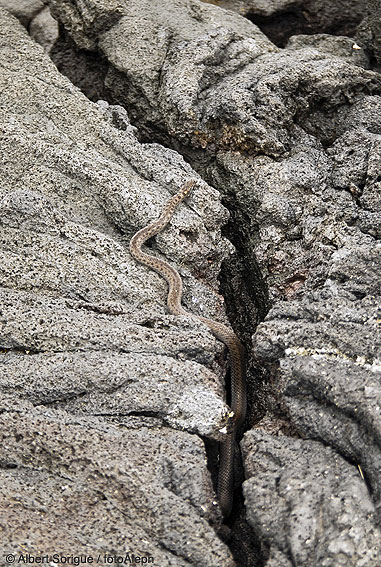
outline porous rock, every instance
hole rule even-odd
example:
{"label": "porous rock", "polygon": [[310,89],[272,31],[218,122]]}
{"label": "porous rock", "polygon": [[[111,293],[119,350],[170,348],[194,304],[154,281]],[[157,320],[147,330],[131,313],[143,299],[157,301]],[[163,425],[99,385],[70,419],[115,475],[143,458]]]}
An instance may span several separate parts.
{"label": "porous rock", "polygon": [[380,0],[367,0],[365,12],[365,16],[357,31],[357,36],[360,41],[367,48],[374,59],[376,65],[380,70],[381,62],[381,18],[380,14],[381,6]]}
{"label": "porous rock", "polygon": [[[380,161],[379,140],[380,77],[343,53],[343,41],[333,41],[329,49],[315,41],[279,52],[255,27],[226,11],[219,29],[212,28],[211,18],[222,14],[216,7],[201,8],[194,2],[176,4],[176,11],[183,7],[183,20],[168,14],[168,2],[160,13],[154,1],[147,10],[145,3],[129,2],[119,22],[99,36],[98,52],[112,64],[105,81],[111,96],[131,110],[134,121],[142,130],[179,144],[212,184],[220,188],[235,215],[230,231],[240,245],[248,272],[259,274],[274,305],[254,336],[252,355],[267,369],[273,384],[274,408],[289,420],[291,431],[316,441],[280,439],[274,453],[293,449],[295,458],[290,477],[300,461],[304,476],[312,476],[307,463],[313,453],[319,470],[345,468],[358,491],[353,495],[351,482],[343,490],[352,511],[363,498],[363,507],[356,516],[345,515],[345,522],[337,521],[331,502],[341,493],[334,473],[325,484],[324,544],[310,537],[319,518],[318,492],[306,505],[299,477],[290,487],[290,501],[300,502],[302,509],[293,524],[281,499],[275,500],[268,517],[258,510],[255,487],[263,481],[255,475],[250,480],[253,493],[246,492],[247,519],[271,550],[266,565],[308,565],[316,548],[321,565],[344,565],[347,560],[376,566],[380,496],[379,421],[377,417],[380,395],[374,338],[377,285],[378,177],[375,172]],[[250,446],[243,456],[247,472],[255,450]],[[275,458],[274,475],[281,475],[283,461]],[[363,482],[356,464],[360,465],[368,485]],[[137,52],[146,64],[137,66]],[[364,523],[361,532],[356,532],[357,521]],[[260,466],[266,469],[267,459],[259,459]],[[75,40],[70,22],[65,26]],[[365,545],[355,549],[362,537]],[[352,394],[348,402],[348,381]],[[268,497],[274,492],[271,484]]]}
{"label": "porous rock", "polygon": [[51,16],[50,11],[48,7],[44,7],[33,19],[29,27],[30,36],[45,49],[45,51],[49,52],[54,44],[57,40],[59,33],[57,21]]}
{"label": "porous rock", "polygon": [[148,424],[134,417],[122,426],[94,418],[76,418],[63,411],[34,407],[29,403],[19,403],[11,395],[2,398],[0,421],[1,502],[2,546],[4,552],[25,555],[92,556],[94,562],[105,563],[104,556],[126,558],[128,554],[140,557],[153,557],[155,565],[215,565],[215,560],[225,565],[232,565],[224,546],[216,537],[207,520],[215,513],[210,498],[210,479],[206,469],[203,443],[198,437],[172,430],[152,421]]}
{"label": "porous rock", "polygon": [[290,38],[285,47],[287,49],[303,49],[308,47],[312,49],[329,54],[335,57],[339,57],[350,63],[366,68],[370,67],[369,57],[365,49],[356,43],[353,38],[342,36],[334,36],[327,34],[321,34],[307,35],[294,35]]}
{"label": "porous rock", "polygon": [[0,0],[0,6],[8,11],[13,15],[29,30],[30,36],[48,52],[57,39],[59,34],[57,21],[51,16],[49,8],[45,6],[42,0]]}
{"label": "porous rock", "polygon": [[348,459],[362,466],[372,490],[372,496],[377,510],[381,508],[380,464],[381,448],[380,392],[381,370],[379,355],[381,346],[377,332],[377,311],[379,303],[379,290],[380,250],[377,245],[373,250],[365,249],[342,250],[334,255],[329,278],[321,290],[306,294],[301,300],[281,303],[271,310],[266,321],[260,325],[254,339],[257,355],[269,361],[280,361],[278,380],[279,394],[292,421],[301,435],[320,440],[333,447]]}
{"label": "porous rock", "polygon": [[379,544],[381,533],[374,523],[375,508],[360,472],[329,447],[325,447],[318,442],[281,436],[275,437],[258,430],[252,430],[246,434],[241,445],[244,453],[246,477],[243,488],[248,508],[248,520],[259,532],[269,548],[266,566],[319,565],[324,566],[377,566],[379,562]]}
{"label": "porous rock", "polygon": [[[335,458],[344,457],[353,475],[357,464],[366,480],[362,492],[369,490],[367,498],[375,509],[367,520],[358,520],[369,533],[362,535],[367,543],[360,556],[356,544],[341,523],[329,519],[324,531],[325,536],[341,544],[326,546],[318,563],[330,565],[345,564],[378,565],[379,551],[373,531],[378,530],[381,505],[380,494],[380,444],[381,424],[380,420],[381,374],[377,316],[380,303],[379,273],[381,268],[379,237],[379,166],[381,159],[379,147],[380,133],[379,115],[380,99],[376,96],[362,98],[342,114],[336,139],[319,162],[320,182],[316,185],[309,183],[300,220],[304,226],[294,242],[300,244],[305,237],[305,249],[297,257],[285,252],[293,247],[292,232],[283,239],[278,214],[267,211],[266,222],[270,223],[266,232],[267,247],[263,241],[256,249],[264,259],[273,245],[270,235],[277,236],[278,247],[274,253],[273,275],[280,276],[279,267],[291,266],[295,257],[295,273],[283,280],[285,298],[275,304],[252,338],[256,357],[266,364],[272,377],[275,415],[287,416],[294,434],[299,434],[304,440],[295,446],[296,452],[307,443],[304,439],[313,439],[335,450]],[[266,535],[264,539],[273,547],[267,564],[275,565],[280,562],[302,565],[311,560],[294,556],[276,536]],[[281,437],[273,451],[277,474],[282,474],[282,460],[277,460],[288,440]],[[250,481],[254,491],[248,501],[249,515],[260,484],[260,475],[254,475]],[[250,521],[264,533],[267,521],[262,512],[255,514]],[[297,519],[313,531],[319,514],[315,511],[309,516]],[[282,528],[286,539],[294,537],[292,527],[285,521]],[[345,504],[357,507],[356,499],[348,488]],[[300,168],[291,185],[301,187],[300,177],[307,171]],[[291,193],[283,179],[282,197],[288,202]],[[281,515],[282,500],[274,505],[273,517]],[[336,499],[337,489],[332,485],[325,489]],[[353,534],[360,524],[353,517]],[[306,262],[303,268],[296,269],[297,262]],[[328,518],[332,513],[328,511],[323,516]],[[312,445],[315,451],[319,451],[318,445]],[[347,516],[348,527],[352,520]],[[304,201],[300,193],[299,203]]]}
{"label": "porous rock", "polygon": [[13,15],[18,18],[23,25],[27,27],[30,23],[44,8],[44,4],[42,0],[0,0],[0,6],[7,10]]}
{"label": "porous rock", "polygon": [[[312,475],[307,466],[312,452],[317,469],[345,467],[350,479],[361,479],[360,500],[364,503],[358,515],[338,523],[327,506],[324,540],[332,544],[327,550],[315,540],[321,565],[341,565],[346,555],[375,565],[372,546],[377,532],[379,497],[379,406],[380,392],[375,334],[375,307],[378,302],[376,240],[379,234],[379,192],[380,77],[345,55],[349,42],[316,39],[297,43],[282,51],[273,45],[258,28],[235,13],[194,1],[96,3],[93,13],[81,3],[65,4],[51,0],[51,8],[85,58],[87,49],[101,61],[102,84],[110,101],[124,105],[145,139],[157,139],[181,149],[198,171],[222,192],[233,213],[228,232],[238,247],[247,281],[245,303],[253,324],[258,312],[253,290],[274,306],[254,337],[251,354],[269,375],[274,412],[280,413],[294,435],[300,434],[303,440],[269,438],[273,453],[296,454],[290,477],[299,462],[306,478]],[[304,553],[296,533],[300,522],[305,533],[313,533],[319,508],[314,501],[308,509],[313,512],[299,515],[295,527],[282,510],[282,500],[276,500],[270,514],[280,521],[279,533],[266,536],[267,516],[257,513],[256,500],[246,492],[248,519],[270,551],[267,566],[302,565],[311,560],[310,548]],[[117,228],[128,231],[117,191],[108,185],[106,193],[93,179],[97,197]],[[187,248],[183,255],[178,243],[181,231],[173,234],[171,254],[176,263],[185,263],[185,276],[192,267],[185,259],[199,262],[202,274],[208,266]],[[133,138],[133,131],[121,109],[104,105],[105,116]],[[133,222],[141,226],[150,219],[150,204],[143,201],[133,211]],[[361,555],[351,551],[356,522],[363,522]],[[325,501],[335,500],[340,489],[332,476],[324,486]],[[343,490],[352,511],[359,498],[349,490],[356,482]],[[290,487],[290,500],[304,502],[297,483]],[[241,309],[243,293],[238,284],[232,301]],[[244,456],[247,472],[255,449],[250,445]],[[284,461],[275,459],[273,475],[280,476]],[[161,147],[149,145],[151,153],[163,160]],[[149,294],[139,295],[146,306],[156,305]],[[83,162],[74,172],[85,185]],[[105,25],[102,29],[92,19],[98,10]],[[71,50],[68,67],[76,66],[75,50]],[[153,187],[145,183],[138,192],[141,197]],[[251,489],[255,495],[256,476],[249,473]],[[183,162],[166,150],[165,159]],[[218,266],[223,254],[218,250],[214,266]],[[101,136],[110,144],[111,129]],[[121,148],[120,135],[111,144]],[[207,230],[213,234],[213,213]],[[284,541],[293,543],[294,555]],[[87,208],[82,206],[81,213],[86,220]],[[76,413],[80,412],[79,405],[71,405]],[[141,158],[133,163],[143,168]],[[255,397],[260,398],[256,381]],[[268,305],[257,307],[263,313]],[[360,470],[368,484],[362,483]]]}
{"label": "porous rock", "polygon": [[[71,6],[69,18],[61,3],[50,0],[51,12],[61,20],[67,31],[80,48],[94,49],[102,60],[107,59],[108,67],[104,80],[109,97],[128,108],[133,121],[144,132],[174,144],[181,143],[214,155],[219,149],[279,156],[290,148],[290,136],[295,135],[295,124],[302,124],[314,111],[317,98],[330,107],[331,112],[359,91],[372,92],[379,88],[377,76],[349,65],[339,59],[308,49],[297,53],[279,52],[258,28],[237,14],[195,1],[131,2],[123,4],[119,20],[108,29],[99,31],[94,27],[88,28],[87,12],[80,4]],[[97,32],[97,46],[89,45]]]}
{"label": "porous rock", "polygon": [[[380,93],[379,75],[348,63],[338,54],[324,53],[308,46],[302,49],[278,51],[257,28],[245,19],[211,5],[179,1],[173,4],[168,2],[128,2],[119,21],[108,30],[98,34],[97,54],[110,63],[104,81],[110,98],[125,105],[142,132],[181,148],[191,162],[210,182],[221,190],[233,213],[230,234],[234,242],[244,250],[246,273],[242,280],[249,279],[262,303],[236,287],[234,294],[248,306],[253,321],[267,299],[259,279],[270,285],[270,298],[274,293],[291,293],[305,281],[307,273],[303,264],[305,242],[309,262],[324,267],[327,248],[321,241],[314,243],[318,222],[315,217],[325,216],[324,207],[329,192],[334,200],[340,199],[339,213],[344,222],[353,223],[356,212],[350,195],[331,190],[329,183],[332,166],[323,147],[332,144],[350,108],[369,93]],[[69,34],[76,40],[78,13],[85,21],[87,12],[75,4],[72,18],[61,19]],[[304,218],[302,203],[307,197],[313,210]],[[60,18],[60,5],[52,0],[51,5],[55,14]],[[91,35],[84,22],[80,33]],[[288,243],[282,242],[286,231]]]}
{"label": "porous rock", "polygon": [[[229,550],[219,541],[211,524],[221,521],[200,435],[215,439],[223,437],[229,410],[223,400],[223,346],[215,340],[207,328],[194,319],[170,317],[165,309],[166,285],[159,276],[134,261],[127,250],[131,234],[155,218],[165,202],[190,178],[196,178],[198,187],[173,218],[167,231],[160,235],[153,253],[170,258],[186,280],[186,302],[193,311],[224,319],[222,302],[215,290],[220,263],[232,250],[219,232],[228,215],[213,190],[174,152],[156,144],[140,145],[123,109],[91,102],[64,77],[14,18],[0,9],[2,77],[0,228],[1,269],[0,386],[2,397],[0,436],[2,473],[2,543],[11,552],[48,553],[54,550],[69,554],[100,552],[150,554],[162,565],[233,565]],[[197,275],[208,280],[207,286],[191,272],[197,258]]]}
{"label": "porous rock", "polygon": [[366,0],[228,0],[201,0],[235,11],[247,17],[260,27],[276,45],[284,46],[290,36],[301,34],[329,33],[333,35],[340,35],[353,36],[357,26],[362,20],[367,4]]}

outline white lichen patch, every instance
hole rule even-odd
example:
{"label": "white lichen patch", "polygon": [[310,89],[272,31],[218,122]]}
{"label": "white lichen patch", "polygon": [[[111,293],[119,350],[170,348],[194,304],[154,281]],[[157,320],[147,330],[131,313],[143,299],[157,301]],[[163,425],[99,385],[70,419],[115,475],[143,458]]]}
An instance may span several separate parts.
{"label": "white lichen patch", "polygon": [[196,386],[186,389],[181,397],[177,398],[165,419],[170,425],[196,433],[214,438],[220,438],[220,432],[226,425],[229,415],[229,409],[222,400],[214,393],[201,387]]}
{"label": "white lichen patch", "polygon": [[285,354],[290,357],[310,356],[316,360],[323,359],[329,360],[338,359],[350,362],[359,366],[372,372],[381,372],[381,360],[375,359],[371,362],[367,360],[364,356],[357,356],[356,359],[351,358],[337,349],[331,349],[319,348],[315,349],[298,346],[299,347],[289,347],[285,350]]}

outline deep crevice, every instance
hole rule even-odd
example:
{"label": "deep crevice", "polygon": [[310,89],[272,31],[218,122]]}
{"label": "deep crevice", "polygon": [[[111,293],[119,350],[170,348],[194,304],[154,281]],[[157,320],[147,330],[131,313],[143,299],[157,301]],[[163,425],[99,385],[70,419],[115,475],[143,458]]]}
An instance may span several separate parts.
{"label": "deep crevice", "polygon": [[[241,459],[238,455],[238,442],[237,445],[237,453],[235,467],[235,484],[233,506],[231,514],[218,529],[217,533],[220,538],[229,548],[238,567],[263,567],[267,559],[266,551],[257,534],[247,521],[242,490],[242,484],[244,480],[244,473]],[[207,466],[211,476],[215,493],[217,494],[218,470],[218,460],[219,446],[218,442],[203,437],[207,458]]]}
{"label": "deep crevice", "polygon": [[[140,142],[157,143],[179,152],[190,165],[210,184],[221,189],[224,206],[230,210],[231,218],[222,233],[233,243],[237,251],[233,257],[223,263],[220,276],[220,290],[226,301],[226,311],[232,326],[249,351],[252,336],[258,323],[264,318],[269,308],[267,289],[253,255],[249,258],[244,234],[240,228],[240,223],[236,211],[237,204],[235,194],[227,196],[223,194],[222,186],[206,174],[211,157],[181,145],[176,140],[172,139],[156,125],[150,125],[148,120],[142,128],[141,114],[132,104],[126,109],[132,124],[138,128],[137,136]],[[61,38],[56,43],[52,51],[52,58],[61,73],[67,76],[92,102],[102,98],[111,104],[122,104],[125,93],[111,94],[103,83],[110,66],[100,55],[78,49],[66,33],[61,29]],[[237,458],[237,479],[233,510],[230,517],[224,524],[224,530],[219,535],[229,546],[239,567],[263,567],[266,557],[266,551],[246,519],[242,488],[244,477],[242,462]],[[263,379],[264,372],[251,361],[248,361],[248,417],[237,439],[241,440],[243,433],[264,415],[266,402],[264,396],[260,397],[257,392],[259,384]],[[217,443],[205,441],[209,468],[216,488],[216,477],[218,458]],[[158,417],[155,412],[129,412],[128,416]],[[123,124],[114,123],[116,128],[124,129]],[[192,235],[184,231],[184,235],[192,240]],[[229,376],[226,383],[229,392]],[[79,61],[78,65],[72,63]],[[243,214],[240,210],[238,215]]]}
{"label": "deep crevice", "polygon": [[0,469],[5,470],[13,470],[19,468],[19,465],[16,463],[14,463],[6,461],[0,461]]}
{"label": "deep crevice", "polygon": [[253,23],[258,26],[265,35],[277,46],[281,48],[285,47],[290,37],[301,34],[305,35],[324,34],[322,33],[338,36],[346,36],[353,37],[356,33],[357,27],[361,21],[361,17],[359,17],[355,14],[351,17],[344,17],[335,21],[325,24],[318,19],[315,15],[309,14],[308,9],[302,9],[302,6],[296,6],[267,16],[256,14],[252,11],[248,13],[246,17]]}
{"label": "deep crevice", "polygon": [[[235,245],[238,251],[234,259],[224,264],[221,273],[221,289],[226,301],[227,312],[232,325],[242,337],[247,345],[254,330],[251,318],[246,319],[243,305],[243,294],[236,294],[237,286],[243,288],[248,297],[254,295],[248,290],[257,290],[255,296],[251,298],[257,306],[258,312],[256,323],[262,320],[268,308],[268,300],[265,287],[261,279],[260,271],[249,270],[245,261],[245,255],[240,252],[242,248],[241,235],[236,233],[228,224],[225,230],[225,234]],[[232,529],[229,544],[238,566],[262,567],[266,554],[266,549],[260,550],[260,542],[255,540],[252,529],[242,517],[244,508],[242,493],[236,495],[233,513],[227,524]],[[335,35],[335,31],[318,29],[311,31],[303,15],[294,10],[267,17],[249,16],[249,19],[259,26],[262,30],[276,45],[283,47],[290,36],[299,33],[318,33],[323,31]],[[101,98],[108,100],[107,91],[89,90],[81,88],[91,101]],[[99,67],[99,62],[104,63],[98,54],[94,56],[93,67],[99,79],[99,74],[107,71],[107,67]],[[78,85],[78,81],[63,69],[59,68],[73,83]],[[153,412],[135,412],[135,415],[145,415],[152,417]],[[249,549],[245,549],[244,541],[254,542]],[[342,30],[338,29],[336,34],[341,36]],[[252,553],[256,549],[258,554],[253,557]],[[208,456],[212,449],[207,447]],[[233,212],[232,206],[227,207]],[[150,135],[150,142],[154,141]],[[133,411],[128,415],[134,415]],[[254,547],[257,542],[258,548]],[[157,129],[153,127],[153,132]]]}
{"label": "deep crevice", "polygon": [[295,9],[281,12],[266,16],[257,15],[253,13],[249,13],[247,17],[251,22],[258,26],[265,35],[277,46],[283,48],[291,36],[298,34],[314,33],[306,31],[309,29],[307,20],[301,12]]}
{"label": "deep crevice", "polygon": [[[241,225],[236,218],[238,206],[233,197],[229,202],[223,199],[223,204],[230,210],[231,216],[229,221],[223,229],[223,234],[232,242],[236,249],[236,253],[222,264],[220,275],[220,292],[225,299],[226,312],[233,328],[245,346],[247,352],[250,352],[251,338],[254,333],[259,322],[263,320],[269,309],[269,302],[267,288],[255,259],[248,260],[248,252],[244,241],[246,236],[236,229]],[[241,567],[262,567],[267,562],[267,552],[254,530],[247,521],[242,488],[242,484],[245,478],[242,460],[239,454],[239,444],[245,432],[263,417],[266,412],[266,397],[257,393],[262,390],[265,379],[264,372],[254,360],[247,359],[247,417],[237,436],[237,453],[235,471],[235,485],[233,509],[231,515],[224,523],[224,528],[219,535],[229,547],[237,564]],[[226,377],[226,391],[230,393],[230,373]]]}
{"label": "deep crevice", "polygon": [[17,346],[7,347],[4,346],[0,347],[0,354],[4,354],[13,353],[22,354],[30,356],[38,354],[41,354],[43,351],[29,347],[21,346]]}
{"label": "deep crevice", "polygon": [[67,32],[62,24],[59,25],[59,37],[55,42],[49,54],[60,73],[65,76],[76,86],[82,91],[88,99],[94,102],[100,99],[107,100],[107,95],[108,91],[105,85],[105,79],[109,68],[109,64],[105,57],[98,53],[78,48]]}

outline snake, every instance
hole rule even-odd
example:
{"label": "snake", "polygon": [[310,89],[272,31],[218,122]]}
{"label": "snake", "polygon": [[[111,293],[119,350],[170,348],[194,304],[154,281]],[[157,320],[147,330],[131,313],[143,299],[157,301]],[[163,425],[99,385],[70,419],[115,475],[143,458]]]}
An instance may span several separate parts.
{"label": "snake", "polygon": [[142,249],[142,245],[149,239],[163,230],[169,222],[178,206],[190,193],[196,184],[196,180],[189,180],[181,188],[165,205],[158,219],[141,229],[133,235],[129,245],[130,253],[136,261],[155,271],[168,282],[167,308],[171,314],[196,319],[207,325],[217,339],[226,345],[230,359],[231,377],[230,416],[232,420],[231,427],[227,428],[225,439],[219,443],[219,462],[217,486],[218,501],[223,517],[227,518],[231,513],[233,504],[234,484],[234,462],[236,434],[244,420],[246,412],[245,359],[244,347],[233,330],[220,322],[190,313],[183,308],[181,304],[183,288],[182,280],[177,270],[164,260],[146,253]]}

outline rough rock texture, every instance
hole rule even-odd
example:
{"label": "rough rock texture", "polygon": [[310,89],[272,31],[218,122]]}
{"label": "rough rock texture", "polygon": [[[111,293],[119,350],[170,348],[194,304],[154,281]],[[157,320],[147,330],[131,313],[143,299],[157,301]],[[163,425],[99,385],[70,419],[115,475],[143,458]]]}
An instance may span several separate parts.
{"label": "rough rock texture", "polygon": [[[381,106],[379,97],[366,97],[352,106],[340,128],[341,134],[325,153],[319,164],[320,182],[304,200],[302,220],[298,240],[305,238],[306,251],[298,260],[306,263],[299,273],[285,281],[283,290],[288,300],[279,301],[270,311],[264,323],[259,325],[253,344],[256,358],[267,365],[274,384],[274,412],[279,415],[286,415],[295,431],[304,438],[315,439],[333,448],[354,465],[360,465],[366,479],[370,497],[378,514],[366,526],[379,524],[381,505],[381,411],[381,378],[379,324],[381,255],[378,241],[380,234],[380,129],[379,119]],[[330,523],[329,539],[343,542],[344,552],[333,544],[323,559],[315,559],[317,565],[379,565],[381,556],[374,552],[374,535],[367,536],[369,554],[363,560],[354,552],[356,537],[347,548],[345,530],[337,521]],[[279,262],[274,271],[279,275],[278,266],[296,267],[297,257],[283,252],[291,250],[292,240],[285,246],[287,238],[281,245],[283,254],[277,251]],[[273,448],[273,459],[278,463],[277,474],[282,468],[280,461],[283,449],[278,442]],[[284,541],[273,540],[274,553],[285,553]],[[274,207],[267,219],[272,228],[279,223]],[[255,474],[251,481],[253,493],[260,489],[260,476]],[[253,525],[267,522],[266,516],[259,512]],[[258,245],[258,258],[266,258],[266,247]],[[295,561],[297,565],[311,564],[309,557]],[[282,531],[292,537],[292,528],[285,526]],[[265,489],[271,493],[273,489],[273,477]],[[283,562],[275,555],[270,565]],[[332,486],[332,499],[337,493]],[[302,533],[306,544],[309,536]],[[359,524],[353,519],[353,529]]]}
{"label": "rough rock texture", "polygon": [[[52,13],[61,23],[61,37],[52,50],[53,59],[89,96],[124,106],[138,131],[131,127],[124,109],[102,103],[95,107],[57,74],[42,85],[56,87],[51,97],[40,93],[40,76],[47,63],[42,57],[28,82],[28,112],[24,106],[7,126],[7,151],[11,157],[5,180],[15,192],[3,202],[9,223],[4,249],[12,254],[5,265],[6,345],[15,383],[23,399],[34,404],[52,404],[52,410],[78,420],[99,419],[97,408],[127,429],[136,413],[167,431],[166,424],[217,439],[224,416],[216,355],[222,351],[202,326],[164,316],[165,287],[159,278],[127,260],[126,241],[132,231],[148,222],[166,198],[194,173],[177,154],[156,144],[141,144],[135,139],[160,141],[180,151],[204,180],[220,190],[232,214],[225,231],[236,246],[237,254],[225,263],[222,285],[230,302],[228,310],[247,343],[256,378],[249,377],[250,411],[248,427],[267,409],[261,432],[252,430],[243,442],[246,480],[244,491],[248,522],[263,548],[261,556],[236,540],[232,544],[237,566],[379,566],[380,482],[381,394],[377,324],[379,289],[381,86],[380,75],[366,68],[372,64],[353,39],[323,35],[294,37],[281,51],[254,24],[236,14],[197,0],[50,2]],[[156,239],[157,251],[179,266],[189,290],[184,301],[191,310],[220,317],[221,306],[212,290],[228,247],[218,231],[227,218],[213,190],[200,180],[195,192],[174,218],[168,231]],[[28,386],[26,355],[34,360],[42,381]],[[138,376],[144,354],[156,360],[151,378]],[[117,401],[104,384],[111,367]],[[61,376],[60,389],[49,377],[50,367]],[[183,377],[175,353],[186,360],[187,376]],[[23,234],[7,235],[23,217]],[[27,189],[19,187],[23,169],[29,174]],[[163,386],[151,401],[148,394],[159,380]],[[167,372],[176,377],[170,400]],[[19,147],[27,148],[29,158],[21,165]],[[132,370],[129,384],[122,380],[126,364]],[[17,262],[15,241],[27,253]],[[68,368],[78,359],[80,379]],[[208,278],[209,289],[194,279],[195,275]],[[320,25],[319,32],[345,32]],[[271,306],[251,341],[250,334]],[[43,293],[45,310],[34,296]],[[7,385],[1,375],[0,386],[8,394]],[[196,407],[187,392],[195,392]],[[35,262],[34,277],[27,275]],[[341,470],[346,481],[336,478]]]}
{"label": "rough rock texture", "polygon": [[375,509],[361,474],[333,450],[316,442],[281,436],[277,438],[260,431],[252,430],[246,434],[242,445],[245,461],[246,480],[243,487],[248,510],[249,521],[257,528],[268,548],[267,567],[283,567],[316,565],[327,567],[378,565],[380,557],[379,549],[381,531],[374,526]]}
{"label": "rough rock texture", "polygon": [[283,46],[289,37],[299,34],[316,34],[324,32],[335,35],[346,35],[353,36],[359,23],[363,18],[367,0],[251,0],[201,0],[239,13],[247,17],[262,29],[265,34],[278,46]]}
{"label": "rough rock texture", "polygon": [[[291,292],[305,280],[307,271],[303,264],[306,256],[319,267],[327,249],[318,241],[315,245],[317,209],[304,216],[302,204],[306,192],[313,188],[308,198],[313,208],[318,207],[315,192],[320,192],[329,179],[331,165],[323,148],[334,141],[353,105],[366,94],[380,92],[380,78],[376,74],[347,63],[348,55],[341,50],[334,56],[314,48],[279,51],[250,23],[232,12],[225,12],[213,6],[196,2],[128,2],[117,23],[98,35],[96,47],[93,32],[87,25],[89,17],[86,10],[74,5],[69,19],[61,4],[52,0],[50,4],[80,48],[95,49],[108,64],[104,84],[111,101],[124,104],[141,131],[181,149],[196,168],[214,185],[220,188],[233,213],[230,234],[237,246],[246,248],[245,265],[249,273],[242,279],[259,281],[263,274],[274,294],[273,278],[282,294]],[[252,322],[261,308],[251,292],[234,289],[234,295],[245,298]],[[340,196],[340,215],[349,221],[354,204],[350,195],[343,192]],[[115,13],[114,5],[102,4],[103,14],[106,8],[110,10],[110,23]],[[260,285],[252,284],[264,304],[265,298]],[[67,63],[69,69],[75,67],[76,58]],[[286,232],[288,242],[280,246]],[[337,192],[330,192],[336,204]],[[266,154],[255,159],[251,154]],[[286,197],[285,184],[290,186]],[[306,226],[302,232],[299,222]]]}
{"label": "rough rock texture", "polygon": [[381,66],[381,4],[380,0],[367,0],[367,7],[364,18],[357,31],[357,36],[360,40],[367,48],[372,56],[379,70]]}
{"label": "rough rock texture", "polygon": [[229,410],[223,400],[224,350],[203,324],[165,314],[166,285],[159,276],[136,264],[127,251],[130,235],[154,218],[169,196],[191,177],[198,179],[197,189],[175,215],[168,229],[157,239],[154,254],[165,254],[181,270],[187,290],[184,303],[196,312],[224,318],[221,299],[214,290],[221,261],[232,249],[220,234],[220,225],[228,218],[216,191],[206,185],[178,154],[159,145],[139,143],[123,109],[91,102],[59,72],[16,20],[1,9],[1,140],[0,239],[1,261],[0,389],[2,394],[0,436],[2,549],[10,552],[117,553],[150,554],[158,565],[233,565],[231,555],[212,527],[220,521],[201,435],[217,440],[223,438]]}
{"label": "rough rock texture", "polygon": [[4,8],[20,20],[20,21],[24,26],[28,26],[35,16],[39,14],[44,8],[44,4],[42,0],[0,0],[0,6]]}
{"label": "rough rock texture", "polygon": [[51,15],[48,7],[46,7],[34,17],[29,27],[30,36],[38,43],[44,47],[45,51],[49,52],[54,44],[57,40],[59,34],[58,25],[56,21]]}
{"label": "rough rock texture", "polygon": [[[119,20],[113,25],[116,15],[112,4],[102,5],[103,10],[101,16],[107,23],[95,40],[95,30],[88,25],[89,15],[86,9],[76,5],[70,7],[70,20],[67,13],[69,9],[60,2],[50,4],[53,15],[63,19],[66,28],[79,47],[87,50],[97,49],[109,63],[104,85],[113,99],[127,105],[132,119],[143,130],[154,124],[155,129],[160,128],[167,139],[169,131],[173,137],[180,136],[184,142],[188,139],[195,147],[205,148],[209,143],[216,144],[213,128],[222,138],[220,144],[237,143],[241,148],[257,124],[247,120],[247,133],[231,128],[218,118],[229,112],[229,108],[220,108],[209,96],[216,96],[216,89],[209,90],[217,81],[224,85],[224,74],[229,82],[236,75],[237,88],[241,80],[240,69],[256,59],[261,54],[277,50],[256,27],[233,13],[228,13],[200,3],[196,0],[188,2],[166,0],[162,2],[145,0],[137,2],[129,2],[123,5],[123,14],[118,13]],[[236,110],[236,100],[231,100],[231,111]]]}
{"label": "rough rock texture", "polygon": [[381,265],[380,245],[371,250],[363,247],[343,249],[333,254],[330,276],[321,290],[307,293],[301,300],[281,303],[270,311],[266,321],[260,325],[255,338],[255,347],[258,356],[269,361],[280,360],[279,377],[279,392],[293,423],[303,436],[322,440],[335,448],[350,461],[361,464],[371,488],[376,507],[381,511],[381,423],[380,400],[381,366],[379,357],[381,342],[378,334],[379,276]]}
{"label": "rough rock texture", "polygon": [[151,556],[157,565],[232,565],[224,546],[216,537],[208,522],[213,513],[210,498],[211,487],[205,464],[205,454],[202,441],[197,437],[165,428],[151,420],[131,419],[118,426],[95,418],[76,419],[65,412],[34,407],[30,404],[17,402],[14,398],[5,396],[1,402],[0,429],[1,494],[0,522],[2,526],[2,565],[6,553],[39,555],[54,554],[70,555],[86,554],[95,558],[100,554],[124,556],[128,552],[143,557]]}
{"label": "rough rock texture", "polygon": [[351,64],[366,68],[370,67],[369,58],[365,50],[350,37],[340,36],[333,36],[326,34],[315,34],[313,35],[295,35],[290,38],[285,47],[288,49],[301,49],[309,47],[315,49],[320,52],[329,54],[333,56],[339,57]]}

